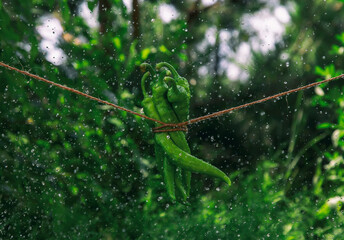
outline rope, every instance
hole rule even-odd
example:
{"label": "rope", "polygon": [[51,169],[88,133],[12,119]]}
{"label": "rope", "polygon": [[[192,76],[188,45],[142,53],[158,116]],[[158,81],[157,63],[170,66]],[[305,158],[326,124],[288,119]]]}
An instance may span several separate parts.
{"label": "rope", "polygon": [[[208,119],[220,116],[221,115],[237,110],[253,105],[260,103],[277,98],[296,92],[304,90],[315,86],[335,80],[340,78],[344,78],[344,74],[341,74],[341,75],[327,79],[317,82],[316,82],[303,86],[290,90],[270,96],[265,98],[248,103],[220,111],[207,115],[192,119],[191,120],[176,124],[173,126],[179,127],[188,125]],[[160,126],[155,128],[155,129],[159,129],[165,126]]]}
{"label": "rope", "polygon": [[127,112],[158,123],[159,123],[163,125],[167,124],[163,122],[149,117],[144,115],[125,108],[109,102],[100,99],[74,89],[51,81],[46,79],[30,73],[16,68],[8,65],[0,61],[0,65],[7,68],[28,76],[38,80],[42,81],[60,88],[77,94],[83,96],[92,100],[94,100],[104,104],[109,105],[117,109],[119,109]]}
{"label": "rope", "polygon": [[159,126],[162,127],[171,127],[173,128],[162,129],[152,128],[152,129],[154,133],[165,132],[169,132],[182,131],[186,132],[188,131],[187,127],[183,126],[182,127],[168,126]]}
{"label": "rope", "polygon": [[212,118],[217,117],[230,112],[251,106],[256,104],[265,102],[269,100],[275,99],[289,94],[307,89],[315,86],[335,80],[340,78],[344,78],[344,74],[317,82],[316,82],[303,86],[277,94],[258,100],[248,103],[206,115],[183,122],[179,123],[165,123],[159,120],[154,119],[147,116],[106,101],[100,99],[79,91],[48,80],[44,78],[38,76],[22,70],[17,69],[2,62],[0,62],[0,66],[10,69],[38,80],[42,81],[60,88],[77,94],[110,106],[114,107],[116,109],[122,110],[127,112],[158,123],[162,125],[152,129],[155,133],[159,132],[188,131],[186,126],[192,124]]}

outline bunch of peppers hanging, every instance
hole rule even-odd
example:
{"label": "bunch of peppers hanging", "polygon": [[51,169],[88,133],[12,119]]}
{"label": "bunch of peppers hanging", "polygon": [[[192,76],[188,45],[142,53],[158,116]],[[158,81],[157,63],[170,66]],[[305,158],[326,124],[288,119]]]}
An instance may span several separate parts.
{"label": "bunch of peppers hanging", "polygon": [[[189,119],[190,90],[188,81],[184,78],[180,76],[177,72],[169,63],[161,62],[156,65],[157,73],[150,64],[146,63],[141,64],[141,68],[145,73],[142,78],[141,84],[144,97],[142,104],[144,111],[147,116],[166,123],[175,123],[184,122]],[[231,186],[230,178],[223,172],[214,166],[199,159],[192,155],[186,139],[185,132],[181,131],[175,131],[173,132],[155,132],[155,148],[156,160],[163,163],[163,171],[164,179],[168,195],[174,200],[186,202],[190,192],[191,173],[201,173],[220,178]],[[150,76],[151,80],[149,86],[151,91],[146,91],[146,81]],[[151,127],[155,127],[160,126],[160,124],[151,122]]]}

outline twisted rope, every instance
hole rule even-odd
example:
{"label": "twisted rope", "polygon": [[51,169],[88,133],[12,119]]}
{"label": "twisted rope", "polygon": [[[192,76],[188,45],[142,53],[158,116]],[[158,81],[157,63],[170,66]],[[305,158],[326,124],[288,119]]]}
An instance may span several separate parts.
{"label": "twisted rope", "polygon": [[133,114],[151,121],[157,122],[162,125],[151,129],[156,133],[161,132],[188,131],[186,126],[192,124],[212,118],[244,108],[260,103],[266,102],[266,101],[278,98],[289,94],[307,89],[325,83],[341,78],[344,78],[344,74],[317,82],[316,82],[303,86],[277,94],[261,99],[248,103],[206,115],[192,119],[191,120],[179,123],[165,123],[159,120],[151,118],[145,115],[138,113],[126,108],[117,105],[100,99],[66,86],[53,82],[41,77],[22,70],[16,68],[6,64],[0,61],[0,66],[2,66],[9,69],[20,73],[35,79],[42,81],[60,88],[77,94],[86,97],[90,99],[113,107],[120,110]]}
{"label": "twisted rope", "polygon": [[[344,74],[341,74],[341,75],[331,78],[317,82],[316,82],[303,86],[290,90],[280,93],[261,99],[248,103],[234,107],[216,112],[211,114],[206,115],[183,122],[176,124],[170,126],[179,127],[185,126],[212,118],[217,117],[230,112],[244,108],[248,107],[249,106],[268,101],[269,100],[275,99],[289,94],[307,89],[315,86],[335,80],[340,78],[344,78]],[[165,125],[154,128],[156,130],[166,127]]]}
{"label": "twisted rope", "polygon": [[7,68],[28,76],[33,78],[47,83],[55,86],[62,89],[72,92],[90,99],[113,107],[117,109],[122,110],[127,112],[141,117],[164,125],[165,123],[161,121],[154,119],[142,114],[133,111],[117,105],[98,98],[92,96],[69,87],[56,83],[41,77],[22,70],[20,70],[14,67],[8,65],[0,61],[0,65]]}

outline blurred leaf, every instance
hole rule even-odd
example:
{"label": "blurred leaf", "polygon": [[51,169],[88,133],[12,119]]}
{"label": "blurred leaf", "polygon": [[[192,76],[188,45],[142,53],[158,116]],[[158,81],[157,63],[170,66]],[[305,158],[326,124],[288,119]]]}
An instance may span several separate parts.
{"label": "blurred leaf", "polygon": [[159,47],[159,51],[168,55],[169,55],[173,54],[165,47],[167,46],[162,45]]}
{"label": "blurred leaf", "polygon": [[65,22],[69,22],[70,20],[70,10],[68,4],[68,0],[60,0],[61,7],[62,17]]}
{"label": "blurred leaf", "polygon": [[94,0],[93,0],[87,0],[88,7],[92,12],[94,9],[96,5],[97,7],[98,1]]}
{"label": "blurred leaf", "polygon": [[344,136],[344,130],[341,130],[337,129],[332,133],[331,140],[332,138],[332,142],[334,146],[334,147],[338,147],[339,143],[339,142]]}
{"label": "blurred leaf", "polygon": [[150,49],[148,48],[146,48],[142,50],[141,53],[141,58],[142,60],[146,60],[148,56],[150,53]]}
{"label": "blurred leaf", "polygon": [[[340,34],[338,34],[336,35],[336,39],[339,40],[344,46],[344,32]],[[344,3],[344,0],[343,1]]]}
{"label": "blurred leaf", "polygon": [[76,186],[72,186],[71,189],[72,194],[74,195],[78,195],[79,190]]}
{"label": "blurred leaf", "polygon": [[112,124],[116,125],[118,128],[123,128],[124,126],[123,122],[117,118],[110,118],[108,121]]}
{"label": "blurred leaf", "polygon": [[343,55],[344,53],[344,46],[332,45],[332,50],[330,52],[331,54],[338,55]]}
{"label": "blurred leaf", "polygon": [[121,50],[122,46],[121,41],[119,37],[114,37],[113,39],[113,43],[117,50]]}
{"label": "blurred leaf", "polygon": [[316,126],[318,127],[316,128],[320,129],[324,129],[333,128],[334,127],[333,124],[329,123],[322,123]]}
{"label": "blurred leaf", "polygon": [[181,60],[183,61],[187,61],[188,59],[186,54],[180,53],[178,55]]}

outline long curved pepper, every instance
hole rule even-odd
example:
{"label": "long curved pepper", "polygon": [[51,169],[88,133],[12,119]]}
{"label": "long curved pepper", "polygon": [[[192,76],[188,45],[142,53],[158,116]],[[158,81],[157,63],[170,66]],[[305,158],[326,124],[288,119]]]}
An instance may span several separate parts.
{"label": "long curved pepper", "polygon": [[229,178],[226,174],[216,167],[187,153],[176,146],[170,138],[169,134],[163,133],[156,133],[155,138],[157,142],[164,150],[169,156],[173,164],[189,171],[197,173],[202,173],[211,176],[219,178],[226,182],[230,187],[231,183]]}
{"label": "long curved pepper", "polygon": [[150,76],[150,72],[146,72],[143,76],[141,80],[141,86],[144,97],[145,98],[149,97],[148,93],[147,93],[145,85],[146,83],[146,79]]}
{"label": "long curved pepper", "polygon": [[[153,100],[159,115],[162,121],[168,123],[176,123],[180,122],[171,105],[168,101],[167,98],[168,85],[164,81],[165,76],[171,72],[165,69],[161,71],[159,75],[158,79],[156,79],[152,86]],[[170,135],[173,142],[180,148],[184,151],[189,153],[191,152],[186,139],[185,133],[181,132],[171,132]],[[189,195],[191,183],[191,173],[187,171],[183,170],[182,173],[186,187],[185,192]],[[176,182],[178,188],[182,190],[182,186],[179,181]]]}
{"label": "long curved pepper", "polygon": [[170,163],[167,159],[167,157],[160,145],[156,143],[155,146],[155,155],[158,162],[163,162],[163,173],[166,189],[169,196],[172,200],[176,200],[175,187],[175,166]]}
{"label": "long curved pepper", "polygon": [[[156,69],[159,70],[163,68],[169,69],[171,72],[173,77],[168,76],[164,78],[164,82],[165,81],[169,87],[167,93],[167,99],[172,107],[175,114],[177,116],[178,122],[184,122],[189,120],[189,108],[191,95],[188,80],[180,76],[173,66],[165,62],[161,62],[156,65]],[[182,175],[184,175],[184,180],[186,187],[187,195],[189,195],[191,187],[191,172],[186,172]],[[190,153],[189,151],[186,152]]]}
{"label": "long curved pepper", "polygon": [[[168,157],[158,144],[156,143],[155,150],[156,148],[156,160],[159,162],[163,162],[163,173],[167,192],[171,199],[176,200],[175,187],[181,195],[183,201],[186,201],[188,195],[186,195],[186,191],[181,180],[179,176],[174,173],[178,172],[179,173],[183,171],[182,169],[178,169],[179,167],[174,166],[168,159]],[[155,94],[153,90],[153,96],[150,96],[147,92],[145,87],[146,83],[146,80],[151,74],[153,78],[153,86],[156,84],[163,83],[163,78],[166,74],[170,74],[168,70],[165,70],[157,80],[157,75],[152,75],[156,73],[150,65],[145,63],[141,65],[142,70],[147,70],[150,72],[145,73],[141,81],[141,85],[144,97],[145,97],[142,103],[145,112],[147,116],[150,116],[156,119],[160,120],[162,119],[155,105],[153,99]],[[173,135],[181,137],[183,133],[173,133]],[[186,146],[189,151],[188,146],[185,139],[184,147]],[[179,141],[183,141],[180,138]]]}

